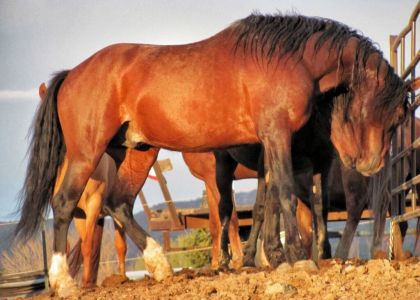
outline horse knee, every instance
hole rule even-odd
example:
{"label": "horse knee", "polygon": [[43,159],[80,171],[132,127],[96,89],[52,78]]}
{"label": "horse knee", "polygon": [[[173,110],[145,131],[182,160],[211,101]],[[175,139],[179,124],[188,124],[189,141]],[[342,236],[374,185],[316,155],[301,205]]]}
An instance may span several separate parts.
{"label": "horse knee", "polygon": [[121,241],[121,242],[116,243],[115,245],[116,249],[120,256],[121,255],[125,255],[127,251],[127,248],[126,243]]}
{"label": "horse knee", "polygon": [[132,207],[126,203],[123,203],[117,206],[113,206],[105,205],[103,209],[105,213],[106,213],[112,216],[115,222],[122,228],[124,228],[126,223],[131,219],[133,219],[132,211]]}

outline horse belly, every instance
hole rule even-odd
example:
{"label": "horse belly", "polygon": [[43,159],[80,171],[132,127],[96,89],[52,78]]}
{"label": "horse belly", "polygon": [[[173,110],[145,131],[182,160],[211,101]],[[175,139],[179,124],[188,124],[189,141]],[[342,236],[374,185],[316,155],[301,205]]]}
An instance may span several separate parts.
{"label": "horse belly", "polygon": [[236,94],[228,97],[221,95],[207,95],[205,91],[186,92],[180,95],[177,90],[167,87],[165,91],[146,95],[139,101],[135,111],[130,117],[128,134],[132,139],[158,147],[182,151],[199,151],[240,144],[253,143],[258,141],[254,125],[251,117],[240,98]]}
{"label": "horse belly", "polygon": [[131,145],[143,143],[162,148],[181,151],[203,151],[223,147],[244,144],[255,143],[258,137],[245,126],[239,126],[236,124],[228,124],[225,126],[208,126],[214,121],[205,119],[193,118],[187,118],[182,121],[178,121],[171,122],[168,120],[143,118],[139,124],[134,123],[130,125],[126,135],[127,140],[126,144],[131,144]]}

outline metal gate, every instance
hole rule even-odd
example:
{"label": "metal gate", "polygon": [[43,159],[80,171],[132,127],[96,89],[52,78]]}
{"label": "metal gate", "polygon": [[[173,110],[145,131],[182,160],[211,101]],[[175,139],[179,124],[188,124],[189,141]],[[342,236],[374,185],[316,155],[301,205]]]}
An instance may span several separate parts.
{"label": "metal gate", "polygon": [[416,117],[416,109],[420,103],[420,99],[416,91],[420,86],[420,79],[416,80],[417,68],[420,57],[420,53],[416,44],[418,43],[416,35],[417,30],[416,26],[420,8],[420,3],[417,4],[407,24],[398,36],[394,35],[390,35],[390,61],[396,72],[402,79],[411,81],[413,89],[410,93],[409,98],[410,103],[408,123],[400,127],[394,137],[392,143],[391,153],[392,175],[391,192],[392,198],[391,203],[390,242],[389,257],[399,259],[404,257],[402,249],[402,238],[399,223],[416,217],[420,217],[420,207],[418,203],[417,188],[420,188],[420,168],[416,168],[416,164],[420,164],[420,138],[416,131],[416,121],[420,122]]}

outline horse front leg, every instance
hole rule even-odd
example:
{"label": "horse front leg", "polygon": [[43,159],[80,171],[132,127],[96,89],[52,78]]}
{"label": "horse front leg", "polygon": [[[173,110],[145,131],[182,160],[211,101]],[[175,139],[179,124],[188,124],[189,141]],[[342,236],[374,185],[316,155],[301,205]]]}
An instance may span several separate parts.
{"label": "horse front leg", "polygon": [[233,206],[231,218],[229,225],[229,238],[231,246],[232,254],[232,266],[234,269],[238,269],[242,267],[243,265],[243,257],[242,246],[239,233],[239,222],[237,212],[235,207],[235,203],[233,203]]}
{"label": "horse front leg", "polygon": [[256,201],[254,205],[252,214],[253,222],[250,233],[248,239],[244,248],[244,266],[255,266],[255,257],[257,250],[257,243],[258,239],[264,219],[264,214],[265,196],[266,188],[264,176],[264,163],[261,157],[259,162],[258,179],[258,184]]}
{"label": "horse front leg", "polygon": [[282,244],[280,238],[280,202],[268,195],[268,190],[265,198],[264,213],[263,232],[263,236],[262,240],[263,244],[261,256],[259,260],[269,264],[270,266],[275,267],[286,260],[285,252]]}
{"label": "horse front leg", "polygon": [[350,247],[352,242],[359,222],[362,214],[363,209],[367,206],[367,199],[366,194],[367,192],[365,178],[355,170],[347,169],[341,164],[342,183],[343,185],[346,201],[346,208],[348,215],[343,233],[336,250],[335,256],[344,260],[348,258]]}
{"label": "horse front leg", "polygon": [[[229,237],[229,231],[232,213],[234,207],[232,193],[233,193],[232,188],[233,176],[237,163],[226,150],[219,151],[215,151],[214,153],[216,160],[216,183],[220,195],[219,208],[219,214],[221,225],[221,256],[219,260],[219,266],[228,266],[229,262],[231,258],[228,247]],[[241,261],[242,257],[240,257]]]}
{"label": "horse front leg", "polygon": [[313,193],[311,193],[312,197],[312,205],[314,224],[314,232],[316,244],[316,247],[312,254],[312,259],[317,262],[320,259],[331,258],[331,249],[328,238],[327,222],[328,220],[328,210],[329,206],[328,201],[327,188],[326,183],[328,182],[324,172],[323,174],[314,176],[314,187],[315,189]]}
{"label": "horse front leg", "polygon": [[[296,197],[292,197],[293,187],[293,175],[291,157],[291,133],[287,132],[271,132],[270,135],[263,138],[264,150],[264,163],[266,167],[267,197],[271,203],[273,209],[272,214],[276,218],[278,213],[282,212],[284,218],[284,222],[286,237],[286,257],[289,263],[293,263],[299,260],[306,259],[307,255],[304,250],[299,236],[296,215],[296,211],[297,201]],[[271,233],[264,232],[269,239],[264,239],[264,245],[273,243],[272,247],[278,248],[282,244],[275,241],[277,238],[277,225],[273,223],[271,228],[275,231]],[[267,216],[264,221],[267,222]]]}
{"label": "horse front leg", "polygon": [[322,236],[320,240],[319,248],[323,250],[322,254],[318,257],[323,259],[327,259],[332,257],[331,245],[329,241],[328,234],[328,218],[330,203],[328,192],[328,181],[329,167],[321,173],[321,190],[320,188],[322,203],[322,220],[319,221],[323,224],[322,232]]}

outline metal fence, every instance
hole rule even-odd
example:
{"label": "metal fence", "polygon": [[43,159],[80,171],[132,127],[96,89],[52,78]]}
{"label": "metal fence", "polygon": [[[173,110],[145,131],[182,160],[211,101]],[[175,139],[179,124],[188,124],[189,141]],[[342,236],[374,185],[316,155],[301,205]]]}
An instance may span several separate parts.
{"label": "metal fence", "polygon": [[[392,166],[392,177],[391,192],[392,196],[391,207],[391,218],[390,227],[391,237],[389,257],[399,259],[404,257],[401,246],[403,242],[401,233],[399,223],[409,220],[416,217],[420,217],[420,209],[417,192],[420,182],[420,168],[416,167],[420,162],[417,156],[420,140],[416,132],[416,123],[418,123],[416,116],[416,110],[420,102],[416,88],[418,88],[419,82],[416,78],[418,63],[420,59],[420,53],[418,49],[418,41],[416,36],[417,30],[417,24],[420,7],[418,2],[406,26],[399,35],[390,35],[390,63],[403,80],[410,80],[413,84],[413,89],[410,94],[409,124],[400,127],[392,142],[391,160]],[[408,206],[407,201],[411,203]]]}
{"label": "metal fence", "polygon": [[[30,244],[41,248],[42,261],[40,265],[38,260],[37,265],[38,269],[34,271],[30,265],[28,266],[29,270],[20,271],[18,267],[12,270],[5,268],[6,259],[9,253],[11,256],[17,250],[13,248],[13,236],[14,228],[17,222],[10,222],[6,223],[0,223],[0,231],[2,234],[2,238],[3,248],[1,253],[2,261],[0,264],[0,299],[6,298],[10,299],[15,297],[30,296],[49,290],[48,277],[48,263],[46,239],[44,225],[39,237]],[[20,244],[18,248],[24,249],[29,243],[24,244]],[[41,257],[29,257],[28,260],[37,260]],[[15,263],[23,265],[26,262],[20,261]]]}

